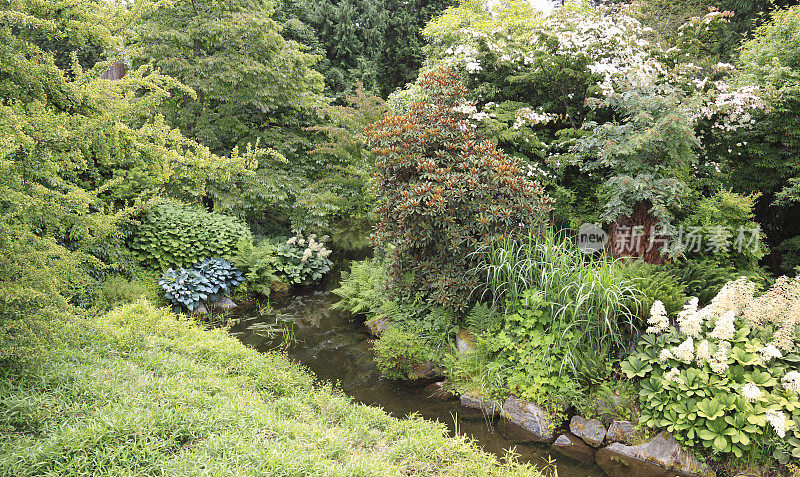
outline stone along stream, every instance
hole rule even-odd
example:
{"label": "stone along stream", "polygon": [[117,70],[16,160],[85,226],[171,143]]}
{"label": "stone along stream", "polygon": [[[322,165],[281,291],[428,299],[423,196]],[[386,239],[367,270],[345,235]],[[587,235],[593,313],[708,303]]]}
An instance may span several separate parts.
{"label": "stone along stream", "polygon": [[[444,400],[433,397],[423,388],[383,378],[374,362],[371,347],[372,337],[362,323],[347,314],[330,308],[339,298],[330,292],[336,283],[329,283],[321,289],[306,289],[294,294],[275,308],[282,322],[293,330],[295,342],[288,348],[288,356],[309,368],[320,380],[336,383],[348,395],[358,402],[381,407],[398,419],[415,412],[428,419],[444,422],[453,434],[456,430],[470,436],[486,451],[501,457],[511,448],[519,455],[520,460],[532,462],[542,469],[551,457],[557,468],[559,477],[598,477],[604,475],[597,467],[586,467],[560,457],[546,448],[516,443],[504,437],[495,426],[485,421],[459,418],[459,400]],[[271,350],[282,343],[281,333],[264,333],[264,327],[276,323],[273,315],[261,316],[256,307],[239,309],[236,317],[241,320],[230,331],[244,343],[261,351]]]}

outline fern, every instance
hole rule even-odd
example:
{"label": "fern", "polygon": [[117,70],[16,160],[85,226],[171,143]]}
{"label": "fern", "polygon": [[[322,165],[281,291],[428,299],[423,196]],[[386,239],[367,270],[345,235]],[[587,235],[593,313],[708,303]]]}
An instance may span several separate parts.
{"label": "fern", "polygon": [[333,305],[332,308],[347,311],[354,314],[370,314],[374,315],[378,313],[385,301],[383,290],[383,283],[385,279],[385,268],[380,260],[374,258],[367,260],[352,263],[350,272],[343,271],[340,286],[332,292],[342,299]]}
{"label": "fern", "polygon": [[485,303],[477,302],[469,313],[465,318],[464,321],[465,326],[471,330],[472,332],[477,334],[489,331],[495,328],[500,323],[500,316],[495,308]]}

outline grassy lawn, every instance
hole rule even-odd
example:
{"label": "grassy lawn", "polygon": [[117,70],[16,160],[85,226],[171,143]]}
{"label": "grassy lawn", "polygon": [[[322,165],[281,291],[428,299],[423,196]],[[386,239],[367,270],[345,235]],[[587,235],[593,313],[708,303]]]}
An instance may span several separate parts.
{"label": "grassy lawn", "polygon": [[502,464],[463,437],[447,438],[444,425],[416,418],[397,420],[379,409],[354,403],[338,391],[314,382],[313,376],[280,353],[257,354],[220,330],[207,330],[143,301],[117,309],[100,318],[65,323],[57,344],[26,364],[0,370],[0,475],[343,475],[540,475],[532,469],[515,464]]}

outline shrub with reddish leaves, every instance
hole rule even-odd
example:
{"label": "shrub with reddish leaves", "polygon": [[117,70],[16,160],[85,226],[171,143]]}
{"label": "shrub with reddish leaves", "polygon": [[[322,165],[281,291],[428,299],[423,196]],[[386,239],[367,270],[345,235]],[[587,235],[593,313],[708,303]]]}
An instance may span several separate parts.
{"label": "shrub with reddish leaves", "polygon": [[421,296],[429,302],[459,312],[464,310],[479,282],[475,266],[478,259],[476,252],[486,245],[510,234],[541,232],[545,226],[551,202],[539,184],[528,179],[517,159],[507,156],[488,140],[479,136],[469,118],[475,104],[466,100],[466,90],[455,71],[442,69],[423,76],[419,82],[427,101],[412,105],[408,114],[389,117],[370,126],[367,132],[378,159],[374,190],[378,199],[378,221],[373,239],[376,244],[390,245],[392,290],[395,295],[409,298]]}

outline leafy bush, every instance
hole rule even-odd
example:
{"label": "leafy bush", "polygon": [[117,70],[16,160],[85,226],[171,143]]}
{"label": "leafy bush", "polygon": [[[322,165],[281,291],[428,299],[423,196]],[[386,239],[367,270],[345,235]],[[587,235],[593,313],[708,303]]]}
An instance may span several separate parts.
{"label": "leafy bush", "polygon": [[146,298],[152,302],[157,302],[159,298],[159,288],[156,286],[154,277],[148,276],[137,277],[132,279],[126,278],[120,275],[110,275],[102,282],[97,296],[92,307],[92,313],[102,313],[121,305],[132,303],[142,298]]}
{"label": "leafy bush", "polygon": [[244,281],[243,274],[231,263],[223,259],[216,258],[212,259],[207,259],[199,263],[195,264],[192,268],[202,274],[211,283],[212,291],[209,297],[210,301],[215,302],[219,300],[223,295],[228,294],[237,286]]}
{"label": "leafy bush", "polygon": [[677,316],[677,326],[671,326],[662,303],[654,302],[647,332],[636,351],[621,367],[629,378],[641,378],[640,401],[642,412],[640,421],[653,428],[665,428],[684,444],[709,449],[714,453],[731,454],[739,457],[766,445],[782,463],[800,456],[800,376],[797,370],[800,357],[795,351],[800,340],[796,329],[800,324],[796,311],[800,305],[800,278],[790,281],[784,278],[762,297],[754,298],[755,285],[743,277],[725,285],[708,306],[698,309],[698,298],[693,298]]}
{"label": "leafy bush", "polygon": [[422,76],[418,83],[431,101],[413,105],[407,115],[389,117],[372,125],[368,131],[377,159],[377,170],[374,188],[378,201],[378,221],[373,240],[382,246],[391,245],[389,272],[392,293],[410,300],[418,295],[433,304],[461,313],[469,307],[471,294],[479,282],[475,265],[479,258],[473,254],[476,249],[515,231],[524,230],[539,231],[547,218],[549,200],[538,183],[528,180],[518,160],[502,153],[492,142],[479,137],[467,118],[475,106],[466,100],[467,91],[454,71],[441,69]]}
{"label": "leafy bush", "polygon": [[573,361],[577,349],[580,345],[581,329],[576,324],[554,319],[543,292],[536,290],[528,290],[515,302],[510,303],[503,325],[496,338],[490,341],[489,349],[497,354],[500,362],[503,366],[501,374],[508,389],[518,397],[535,402],[553,402],[565,404],[565,400],[575,394],[576,383],[572,376],[574,370],[565,368],[567,363]]}
{"label": "leafy bush", "polygon": [[769,277],[762,270],[746,271],[736,270],[732,265],[721,265],[715,261],[704,260],[700,261],[694,261],[680,260],[665,266],[680,282],[688,296],[694,296],[698,298],[701,306],[708,304],[719,292],[725,284],[736,279],[741,276],[745,276],[756,284],[756,290],[764,290],[770,281]]}
{"label": "leafy bush", "polygon": [[[759,260],[768,254],[769,250],[765,242],[765,234],[761,232],[760,226],[754,219],[753,211],[758,194],[747,196],[727,191],[719,191],[715,195],[701,199],[694,210],[682,223],[687,233],[695,233],[707,239],[702,245],[703,250],[681,250],[682,254],[690,258],[706,257],[724,266],[732,265],[739,270],[752,270],[757,268]],[[691,241],[687,239],[679,247],[691,247]],[[747,238],[743,243],[737,244],[741,233]],[[757,237],[752,238],[752,231],[759,231]],[[753,244],[746,243],[753,238]]]}
{"label": "leafy bush", "polygon": [[141,219],[141,223],[130,245],[141,261],[148,267],[161,270],[183,267],[211,257],[231,258],[236,249],[239,238],[251,239],[251,235],[246,225],[234,217],[205,211],[198,208],[171,203],[164,203],[151,208]]}
{"label": "leafy bush", "polygon": [[[576,341],[582,348],[608,352],[615,348],[624,347],[636,324],[635,306],[638,294],[634,284],[623,276],[619,265],[602,257],[598,258],[582,253],[570,239],[549,236],[542,238],[530,237],[521,240],[509,239],[481,251],[484,261],[480,271],[485,276],[487,288],[486,293],[496,305],[505,307],[506,314],[513,314],[517,305],[530,297],[530,290],[541,292],[554,330],[569,330],[579,337]],[[572,359],[578,353],[570,352],[565,354],[565,360],[562,367],[564,372],[573,373],[577,370]]]}
{"label": "leafy bush", "polygon": [[621,276],[631,281],[640,294],[638,303],[633,304],[641,324],[646,321],[653,303],[657,300],[663,303],[668,313],[673,314],[681,310],[687,299],[682,283],[665,267],[648,263],[640,259],[622,261],[621,266]]}
{"label": "leafy bush", "polygon": [[334,304],[331,308],[349,311],[354,314],[375,314],[386,301],[385,292],[386,270],[384,262],[377,258],[373,258],[351,263],[350,271],[342,271],[340,286],[332,291],[336,295],[342,299]]}
{"label": "leafy bush", "polygon": [[241,237],[232,260],[235,265],[244,272],[247,288],[261,295],[269,296],[273,285],[280,280],[277,274],[277,261],[276,246],[268,240],[262,240],[256,243]]}
{"label": "leafy bush", "polygon": [[301,233],[277,245],[276,252],[278,259],[276,267],[279,272],[286,277],[287,282],[297,284],[311,284],[317,282],[330,270],[332,263],[328,258],[332,251],[323,246],[328,237],[323,235],[318,242],[316,235],[312,234],[305,239]]}
{"label": "leafy bush", "polygon": [[199,270],[181,268],[173,271],[170,267],[158,281],[166,297],[173,305],[176,312],[186,309],[192,312],[199,308],[209,297],[212,292],[212,287],[211,283]]}
{"label": "leafy bush", "polygon": [[412,368],[422,365],[429,359],[430,351],[417,334],[396,325],[386,329],[374,343],[375,360],[382,374],[390,379],[405,379]]}
{"label": "leafy bush", "polygon": [[206,301],[215,302],[230,292],[244,280],[242,273],[229,262],[223,259],[208,259],[194,264],[192,268],[188,269],[181,268],[177,270],[168,269],[158,281],[167,298],[173,305],[177,313],[186,308],[192,313]]}

